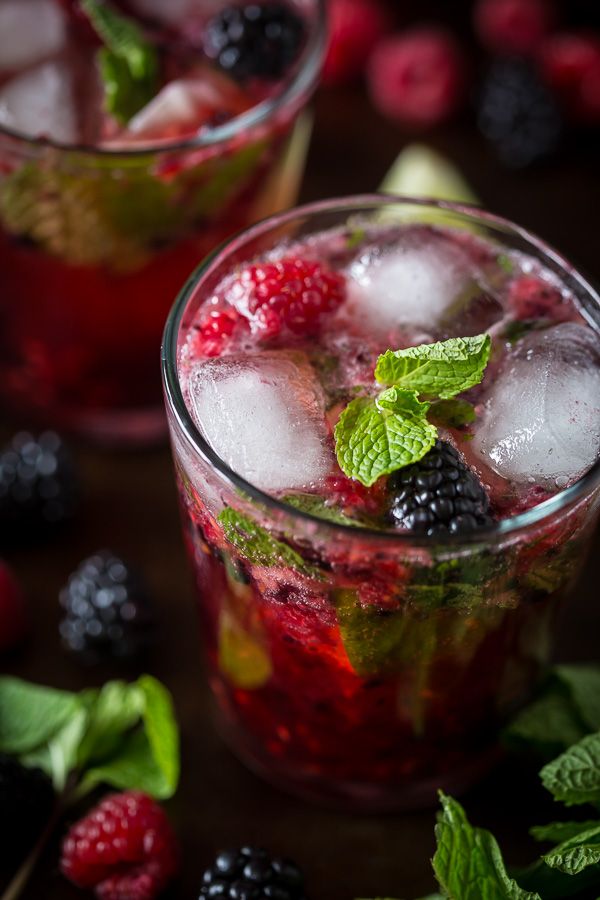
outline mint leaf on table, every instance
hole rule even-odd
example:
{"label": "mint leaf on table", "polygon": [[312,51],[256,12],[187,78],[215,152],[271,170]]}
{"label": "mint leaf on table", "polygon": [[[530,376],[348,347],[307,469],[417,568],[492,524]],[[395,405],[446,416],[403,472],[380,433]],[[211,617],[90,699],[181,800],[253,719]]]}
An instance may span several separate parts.
{"label": "mint leaf on table", "polygon": [[553,795],[554,799],[564,802],[568,806],[589,803],[600,803],[600,731],[585,737],[543,768],[540,773],[543,785]]}
{"label": "mint leaf on table", "polygon": [[456,428],[469,424],[475,421],[476,417],[474,406],[466,400],[454,398],[453,399],[439,400],[432,403],[428,416],[429,420],[435,424],[435,425]]}
{"label": "mint leaf on table", "polygon": [[312,494],[299,493],[285,496],[281,500],[301,511],[328,521],[353,527],[361,527],[364,523],[358,520],[345,515],[341,510],[334,506],[328,505],[322,497]]}
{"label": "mint leaf on table", "polygon": [[591,665],[559,665],[554,667],[553,674],[568,690],[575,708],[591,731],[600,730],[600,667]]}
{"label": "mint leaf on table", "polygon": [[587,829],[565,840],[550,851],[544,854],[542,858],[547,865],[569,875],[577,875],[591,866],[597,866],[600,862],[600,823],[596,822]]}
{"label": "mint leaf on table", "polygon": [[218,520],[223,528],[226,538],[244,557],[251,564],[268,567],[275,566],[288,566],[310,577],[322,578],[321,573],[317,568],[306,563],[300,554],[287,544],[272,537],[270,533],[264,528],[247,516],[227,506],[219,515]]}
{"label": "mint leaf on table", "polygon": [[579,741],[586,735],[587,731],[568,694],[558,687],[554,686],[532,702],[514,717],[505,730],[504,736],[508,743],[523,746],[530,746],[547,758],[551,757]]}
{"label": "mint leaf on table", "polygon": [[68,723],[78,710],[79,703],[75,695],[68,692],[33,684],[11,677],[1,677],[0,682],[0,752],[17,755],[29,752],[48,741]]}
{"label": "mint leaf on table", "polygon": [[577,822],[555,822],[544,825],[534,826],[529,829],[529,833],[536,840],[541,842],[548,841],[562,843],[596,827],[600,832],[600,822],[595,820],[588,820]]}
{"label": "mint leaf on table", "polygon": [[158,56],[156,50],[147,42],[138,26],[131,20],[99,0],[80,0],[81,6],[105,46],[98,53],[100,72],[104,85],[107,110],[124,124],[153,98],[158,88]]}
{"label": "mint leaf on table", "polygon": [[449,399],[479,383],[489,359],[491,344],[490,335],[482,334],[472,337],[454,338],[441,342],[394,351],[389,350],[379,357],[375,370],[375,379],[382,384],[393,385],[443,399]]}

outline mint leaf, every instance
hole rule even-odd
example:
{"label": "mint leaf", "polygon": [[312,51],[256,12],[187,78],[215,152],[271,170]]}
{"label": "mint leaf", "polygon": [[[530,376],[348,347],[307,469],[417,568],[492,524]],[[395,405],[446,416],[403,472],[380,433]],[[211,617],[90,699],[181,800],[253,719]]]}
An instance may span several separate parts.
{"label": "mint leaf", "polygon": [[60,793],[64,790],[70,773],[76,766],[78,755],[79,745],[85,733],[88,722],[89,712],[88,704],[82,700],[81,705],[63,727],[50,738],[48,742],[19,758],[23,765],[41,768],[51,779],[56,792]]}
{"label": "mint leaf", "polygon": [[432,403],[428,416],[429,420],[436,425],[453,428],[457,428],[474,422],[476,418],[475,410],[472,404],[465,400],[454,398],[456,399],[439,400]]}
{"label": "mint leaf", "polygon": [[450,797],[441,793],[442,813],[435,828],[437,847],[433,860],[434,871],[445,896],[454,900],[541,900],[538,894],[525,891],[507,873],[498,844],[492,834],[486,830],[473,827],[469,822],[461,805]]}
{"label": "mint leaf", "polygon": [[247,516],[227,506],[219,515],[218,520],[223,528],[226,538],[244,557],[247,561],[253,564],[267,567],[276,566],[289,566],[311,577],[322,578],[319,570],[305,562],[299,553],[287,544],[272,537],[269,532]]}
{"label": "mint leaf", "polygon": [[579,822],[557,822],[539,826],[534,826],[529,829],[529,833],[536,840],[541,842],[548,841],[562,843],[592,829],[597,829],[600,834],[600,822],[587,820]]}
{"label": "mint leaf", "polygon": [[586,728],[577,713],[569,696],[559,688],[553,687],[522,710],[512,721],[505,731],[505,737],[511,742],[530,745],[548,757],[554,755],[582,739],[586,733]]}
{"label": "mint leaf", "polygon": [[568,806],[586,803],[600,803],[600,732],[587,736],[543,768],[540,773],[543,785],[556,799],[562,801]]}
{"label": "mint leaf", "polygon": [[588,665],[558,665],[553,670],[554,675],[568,688],[577,711],[591,731],[600,730],[600,667]]}
{"label": "mint leaf", "polygon": [[158,86],[158,56],[156,50],[147,42],[138,26],[130,19],[122,15],[100,0],[80,0],[80,4],[105,46],[99,52],[100,71],[104,84],[107,110],[124,124],[154,97]]}
{"label": "mint leaf", "polygon": [[23,754],[34,750],[42,745],[61,729],[77,712],[79,704],[76,696],[70,693],[30,683],[11,677],[0,677],[0,752],[11,754]]}
{"label": "mint leaf", "polygon": [[383,408],[372,399],[358,398],[350,402],[342,412],[335,427],[336,453],[340,467],[345,474],[358,480],[367,487],[375,483],[379,477],[421,459],[432,447],[437,437],[437,429],[422,417],[411,412],[405,405],[405,392],[400,393],[394,388],[397,393],[396,400],[388,392],[384,392]]}
{"label": "mint leaf", "polygon": [[159,681],[148,675],[142,675],[137,683],[144,701],[142,712],[142,718],[149,744],[157,767],[165,778],[166,792],[160,795],[167,798],[173,795],[177,787],[180,772],[179,757],[179,735],[171,695]]}
{"label": "mint leaf", "polygon": [[79,745],[77,759],[78,766],[85,766],[88,762],[104,759],[114,753],[118,746],[123,734],[139,722],[143,706],[143,698],[137,683],[130,684],[120,681],[110,681],[98,691],[94,691],[94,699],[89,711],[85,734]]}
{"label": "mint leaf", "polygon": [[87,771],[78,790],[79,798],[101,784],[106,784],[121,790],[141,790],[158,799],[168,799],[174,792],[157,764],[145,731],[137,730],[127,736],[121,744],[118,754],[112,759]]}
{"label": "mint leaf", "polygon": [[600,861],[600,824],[574,837],[567,840],[541,857],[547,865],[564,873],[573,876],[579,874],[591,866],[596,866]]}
{"label": "mint leaf", "polygon": [[281,499],[286,503],[304,512],[331,522],[342,524],[354,527],[361,527],[364,523],[356,519],[351,518],[344,514],[341,510],[334,506],[328,505],[322,497],[314,494],[302,494],[287,495]]}
{"label": "mint leaf", "polygon": [[383,384],[393,385],[443,399],[449,399],[481,382],[490,355],[491,341],[489,335],[482,334],[474,337],[454,338],[441,342],[394,351],[389,350],[379,358],[375,371],[375,379]]}
{"label": "mint leaf", "polygon": [[381,392],[376,399],[376,404],[380,410],[389,410],[402,415],[408,416],[425,417],[431,406],[430,402],[422,402],[418,400],[417,392],[413,390],[407,390],[396,386],[392,386]]}

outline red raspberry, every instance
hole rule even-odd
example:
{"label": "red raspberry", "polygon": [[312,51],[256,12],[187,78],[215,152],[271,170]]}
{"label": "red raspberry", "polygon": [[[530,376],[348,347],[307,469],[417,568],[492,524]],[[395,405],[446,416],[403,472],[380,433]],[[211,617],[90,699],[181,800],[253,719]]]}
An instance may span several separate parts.
{"label": "red raspberry", "polygon": [[374,103],[381,113],[406,125],[414,127],[426,127],[435,125],[451,117],[460,106],[464,98],[466,83],[465,67],[459,46],[452,36],[443,30],[434,28],[418,28],[384,40],[376,48],[369,63],[368,74],[370,92]]}
{"label": "red raspberry", "polygon": [[208,357],[215,357],[220,356],[228,340],[231,336],[240,317],[235,310],[215,310],[208,313],[199,326],[194,338],[193,354]]}
{"label": "red raspberry", "polygon": [[322,83],[328,86],[342,85],[350,82],[361,74],[369,56],[377,42],[386,32],[388,24],[388,16],[379,2],[375,0],[329,0],[329,43],[322,73]]}
{"label": "red raspberry", "polygon": [[24,599],[14,576],[6,564],[0,561],[0,652],[10,649],[24,637],[28,629],[28,619]]}
{"label": "red raspberry", "polygon": [[507,54],[529,55],[537,51],[541,40],[550,29],[555,19],[555,9],[552,0],[480,0],[474,8],[474,23],[477,34],[487,49],[494,53]]}
{"label": "red raspberry", "polygon": [[379,507],[379,501],[378,497],[380,493],[379,483],[369,489],[357,481],[341,474],[332,477],[327,480],[326,490],[328,495],[332,496],[338,506],[345,510],[361,510],[372,513],[376,513]]}
{"label": "red raspberry", "polygon": [[265,338],[273,337],[286,328],[296,334],[306,336],[316,334],[323,316],[336,310],[345,299],[345,282],[342,276],[328,269],[319,262],[292,258],[284,258],[273,263],[262,263],[250,266],[241,272],[234,292],[250,319],[253,327]]}
{"label": "red raspberry", "polygon": [[95,889],[96,896],[102,900],[152,900],[159,895],[177,871],[179,856],[175,838],[164,810],[148,796],[140,792],[130,791],[108,796],[69,831],[62,845],[61,870],[66,877],[80,887]]}
{"label": "red raspberry", "polygon": [[577,121],[592,123],[600,121],[600,36],[574,33],[562,33],[550,37],[543,43],[540,53],[540,64],[543,77],[547,84],[556,94],[571,117]]}
{"label": "red raspberry", "polygon": [[573,308],[567,303],[558,289],[547,282],[534,276],[522,276],[512,282],[509,289],[508,301],[516,317],[520,320],[526,320],[544,318],[549,318],[556,322],[568,321],[573,318]]}

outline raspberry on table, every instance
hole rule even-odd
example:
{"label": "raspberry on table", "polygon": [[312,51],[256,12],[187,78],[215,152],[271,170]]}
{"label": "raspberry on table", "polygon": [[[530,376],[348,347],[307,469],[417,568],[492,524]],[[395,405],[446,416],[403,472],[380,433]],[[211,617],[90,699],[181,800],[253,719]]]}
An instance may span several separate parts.
{"label": "raspberry on table", "polygon": [[2,856],[20,855],[31,848],[51,816],[55,801],[55,794],[50,780],[40,769],[24,767],[12,757],[0,753],[0,809],[2,813],[0,817],[0,843]]}
{"label": "raspberry on table", "polygon": [[63,873],[70,881],[83,888],[94,888],[98,900],[152,900],[160,894],[179,870],[179,852],[177,842],[165,812],[152,798],[140,792],[130,791],[107,796],[91,812],[72,827],[63,842],[60,866]]}
{"label": "raspberry on table", "polygon": [[419,461],[392,474],[387,482],[391,498],[388,517],[394,526],[417,535],[436,536],[465,534],[494,523],[489,511],[490,505],[486,491],[474,472],[467,466],[456,449],[448,442],[438,439],[432,449]]}
{"label": "raspberry on table", "polygon": [[0,652],[10,649],[24,637],[28,629],[29,623],[24,599],[19,586],[13,574],[6,564],[0,560]]}
{"label": "raspberry on table", "polygon": [[350,82],[361,74],[368,59],[377,42],[386,32],[388,25],[388,16],[385,9],[378,0],[329,0],[329,41],[322,72],[322,83],[328,86],[342,85]]}
{"label": "raspberry on table", "polygon": [[281,78],[295,61],[303,44],[306,30],[304,21],[287,3],[275,2],[266,2],[227,7],[219,12],[208,22],[204,34],[204,50],[208,57],[215,60],[222,69],[239,81],[255,77],[269,80]]}
{"label": "raspberry on table", "polygon": [[600,38],[597,34],[575,33],[564,32],[552,35],[545,40],[540,48],[539,59],[543,79],[561,102],[567,114],[574,120],[592,124],[600,121]]}
{"label": "raspberry on table", "polygon": [[302,337],[317,334],[323,317],[335,311],[345,301],[345,282],[344,277],[316,261],[291,258],[283,258],[277,261],[254,264],[242,270],[232,291],[243,314],[247,315],[253,328],[263,339],[277,336],[284,328]]}
{"label": "raspberry on table", "polygon": [[152,609],[146,589],[140,575],[121,559],[108,551],[101,551],[81,563],[60,593],[60,602],[66,613],[60,624],[60,633],[65,647],[89,662],[95,662],[102,657],[128,658],[136,655],[149,640],[153,623]]}
{"label": "raspberry on table", "polygon": [[479,0],[474,9],[474,21],[475,29],[484,46],[493,53],[523,55],[530,55],[537,52],[541,40],[550,29],[556,17],[556,10],[552,0]]}
{"label": "raspberry on table", "polygon": [[221,852],[216,858],[210,868],[205,871],[199,900],[203,898],[223,898],[223,900],[304,900],[304,879],[302,873],[296,864],[288,860],[270,856],[264,849],[252,847],[244,847]]}

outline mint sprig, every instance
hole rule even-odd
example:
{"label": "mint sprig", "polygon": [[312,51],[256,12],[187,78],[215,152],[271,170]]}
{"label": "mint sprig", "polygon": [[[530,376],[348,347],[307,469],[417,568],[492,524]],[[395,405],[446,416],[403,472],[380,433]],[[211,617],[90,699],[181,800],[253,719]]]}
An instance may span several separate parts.
{"label": "mint sprig", "polygon": [[138,26],[130,19],[122,15],[100,0],[80,0],[80,5],[105,46],[98,51],[98,63],[104,87],[106,108],[124,125],[155,96],[158,86],[158,56],[156,50],[147,42]]}
{"label": "mint sprig", "polygon": [[[467,390],[480,382],[490,356],[491,342],[489,335],[483,334],[474,337],[453,338],[446,341],[395,351],[389,350],[378,358],[374,376],[378,382],[389,386],[375,397],[357,397],[341,413],[334,431],[338,464],[345,474],[369,487],[382,476],[419,461],[434,445],[438,433],[436,425],[427,418],[432,405],[428,400],[419,400],[419,394],[447,404],[460,392]],[[454,415],[460,425],[473,420],[474,415],[471,405],[463,401],[450,409],[437,407],[437,421],[449,420]]]}

